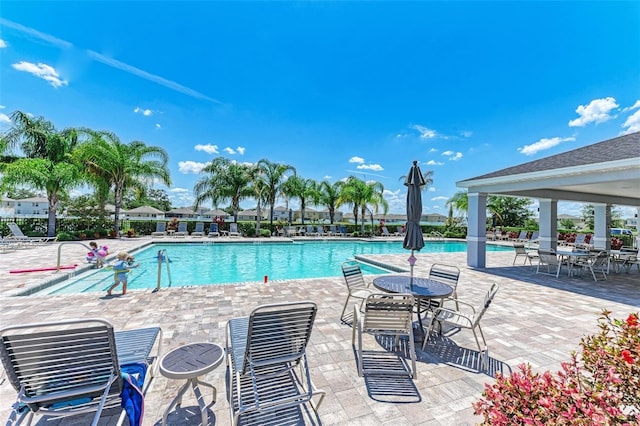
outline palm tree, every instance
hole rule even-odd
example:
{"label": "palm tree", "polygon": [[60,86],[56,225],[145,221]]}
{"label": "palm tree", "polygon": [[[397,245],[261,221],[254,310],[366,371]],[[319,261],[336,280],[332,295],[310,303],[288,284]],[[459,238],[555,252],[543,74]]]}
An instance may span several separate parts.
{"label": "palm tree", "polygon": [[[384,215],[388,212],[388,203],[383,195],[384,187],[380,182],[365,182],[353,176],[350,176],[344,186],[340,196],[341,203],[345,203],[354,206],[354,215],[357,211],[357,205],[360,209],[361,219],[361,234],[364,234],[365,218],[366,213],[370,206],[373,212],[377,213],[380,206],[382,206]],[[357,215],[355,218],[357,223]]]}
{"label": "palm tree", "polygon": [[272,162],[267,159],[262,159],[257,162],[258,167],[262,170],[262,174],[267,187],[267,202],[269,203],[270,211],[270,224],[273,225],[273,215],[276,199],[280,194],[282,186],[286,179],[286,173],[291,171],[294,176],[296,174],[296,170],[293,166]]}
{"label": "palm tree", "polygon": [[304,179],[296,175],[289,178],[282,186],[283,193],[288,197],[299,198],[300,202],[302,226],[304,224],[304,220],[306,204],[307,200],[317,198],[317,183],[312,179]]}
{"label": "palm tree", "polygon": [[0,170],[3,175],[2,185],[6,188],[11,186],[27,184],[38,190],[45,190],[48,201],[48,211],[47,236],[51,237],[55,235],[57,209],[61,200],[69,190],[79,185],[82,181],[82,169],[73,159],[73,153],[78,145],[78,134],[76,130],[69,128],[58,132],[53,124],[42,117],[34,118],[20,111],[15,111],[10,115],[13,125],[0,137],[0,145],[3,150],[11,150],[19,147],[26,156],[16,158],[0,165]]}
{"label": "palm tree", "polygon": [[257,203],[256,208],[257,217],[256,222],[256,236],[260,236],[260,228],[262,213],[262,202],[268,202],[269,188],[264,171],[259,165],[257,165],[251,169],[251,188],[253,193],[253,197],[255,198]]}
{"label": "palm tree", "polygon": [[330,219],[330,223],[333,224],[334,222],[335,211],[338,206],[338,202],[343,185],[344,187],[344,182],[340,181],[331,184],[327,181],[322,181],[319,186],[319,203],[327,207],[329,212]]}
{"label": "palm tree", "polygon": [[149,146],[140,140],[125,144],[114,133],[103,131],[93,131],[89,129],[82,130],[90,138],[78,148],[77,157],[83,163],[99,189],[109,188],[113,190],[115,211],[114,230],[119,231],[119,216],[125,192],[129,190],[139,190],[148,186],[152,180],[158,179],[167,186],[171,185],[170,173],[168,167],[168,154],[164,149],[154,146]]}
{"label": "palm tree", "polygon": [[223,157],[217,157],[213,161],[203,168],[201,173],[206,175],[196,182],[194,186],[194,193],[195,197],[194,210],[209,199],[213,204],[213,208],[217,208],[220,203],[226,200],[230,200],[235,223],[237,223],[238,213],[241,201],[254,195],[253,191],[250,186],[252,173],[251,168],[245,165],[237,163]]}

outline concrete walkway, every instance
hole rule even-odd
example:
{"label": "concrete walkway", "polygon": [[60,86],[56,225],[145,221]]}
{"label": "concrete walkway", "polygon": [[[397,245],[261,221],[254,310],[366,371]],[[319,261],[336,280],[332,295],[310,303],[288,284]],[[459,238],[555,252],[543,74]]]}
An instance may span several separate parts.
{"label": "concrete walkway", "polygon": [[[224,326],[230,318],[246,315],[259,304],[312,299],[319,308],[308,352],[314,382],[328,393],[318,415],[323,425],[471,425],[479,422],[471,407],[496,372],[508,372],[522,362],[531,363],[536,370],[556,369],[578,345],[581,336],[597,332],[596,320],[601,309],[608,309],[621,318],[640,309],[640,274],[635,268],[631,273],[611,274],[608,281],[595,282],[588,276],[572,278],[535,274],[535,266],[512,266],[514,252],[487,252],[487,267],[483,269],[466,268],[466,253],[417,254],[416,275],[425,275],[433,262],[455,264],[462,270],[458,288],[459,298],[478,304],[491,283],[498,282],[500,290],[482,322],[490,353],[490,370],[477,372],[477,349],[472,332],[465,330],[445,338],[432,339],[425,350],[418,349],[418,378],[414,380],[393,378],[376,380],[358,377],[351,340],[351,327],[339,319],[346,295],[342,277],[257,284],[164,289],[157,293],[149,291],[132,291],[125,296],[107,298],[104,294],[17,297],[13,295],[38,286],[44,280],[56,279],[61,273],[49,272],[10,274],[10,270],[31,267],[56,266],[58,243],[0,254],[0,328],[13,324],[60,320],[81,317],[100,317],[110,320],[117,330],[159,325],[164,331],[163,353],[188,342],[209,341],[224,345]],[[157,376],[147,394],[144,425],[159,425],[164,410],[182,383]],[[218,398],[209,415],[211,425],[230,425],[224,364],[205,377],[218,388]],[[168,417],[170,425],[196,425],[201,422],[195,399],[187,393],[182,408]],[[0,422],[7,417],[16,393],[2,373],[0,377]],[[82,245],[66,244],[61,249],[61,264],[82,264],[87,251]],[[150,238],[97,241],[109,245],[111,253],[149,243]],[[407,266],[408,254],[371,256],[376,260],[402,268]],[[372,338],[364,340],[368,350],[380,350],[380,346]],[[104,415],[102,424],[115,424],[115,416]],[[63,423],[84,426],[86,418]],[[205,389],[206,399],[212,395]]]}

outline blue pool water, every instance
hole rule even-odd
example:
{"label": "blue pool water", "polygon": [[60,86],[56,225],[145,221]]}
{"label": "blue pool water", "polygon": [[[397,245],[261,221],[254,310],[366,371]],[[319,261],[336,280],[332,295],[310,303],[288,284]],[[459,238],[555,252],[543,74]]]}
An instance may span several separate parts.
{"label": "blue pool water", "polygon": [[[299,243],[265,243],[153,244],[133,254],[141,266],[129,272],[128,289],[148,289],[157,287],[158,275],[157,252],[165,250],[170,262],[161,265],[161,287],[213,285],[224,283],[263,282],[265,275],[269,281],[337,276],[341,275],[340,263],[357,255],[408,253],[402,246],[402,241],[370,242],[348,241],[344,242],[318,241]],[[105,268],[80,275],[48,289],[48,294],[62,294],[105,291],[113,281],[113,271]],[[466,242],[442,242],[425,242],[425,248],[420,252],[466,252]],[[379,274],[389,272],[363,264],[363,273],[368,274]],[[511,250],[513,248],[487,245],[487,250]]]}

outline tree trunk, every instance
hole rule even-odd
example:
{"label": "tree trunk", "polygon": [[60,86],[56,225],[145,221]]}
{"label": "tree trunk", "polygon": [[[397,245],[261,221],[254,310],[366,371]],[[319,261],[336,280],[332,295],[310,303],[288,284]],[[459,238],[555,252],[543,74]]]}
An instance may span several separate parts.
{"label": "tree trunk", "polygon": [[114,221],[114,230],[118,233],[119,229],[120,222],[119,215],[121,208],[123,193],[123,188],[116,186],[114,196],[114,212],[115,216]]}
{"label": "tree trunk", "polygon": [[47,231],[47,237],[54,237],[56,234],[56,202],[50,199],[49,202],[48,218]]}

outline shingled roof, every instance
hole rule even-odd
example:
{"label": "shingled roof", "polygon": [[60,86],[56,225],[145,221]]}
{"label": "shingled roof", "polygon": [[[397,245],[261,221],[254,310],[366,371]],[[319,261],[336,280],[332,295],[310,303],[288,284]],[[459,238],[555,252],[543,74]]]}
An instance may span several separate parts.
{"label": "shingled roof", "polygon": [[608,161],[625,160],[637,157],[640,159],[640,132],[636,132],[600,142],[562,153],[496,171],[469,179],[464,181],[508,176],[527,173],[593,164]]}

